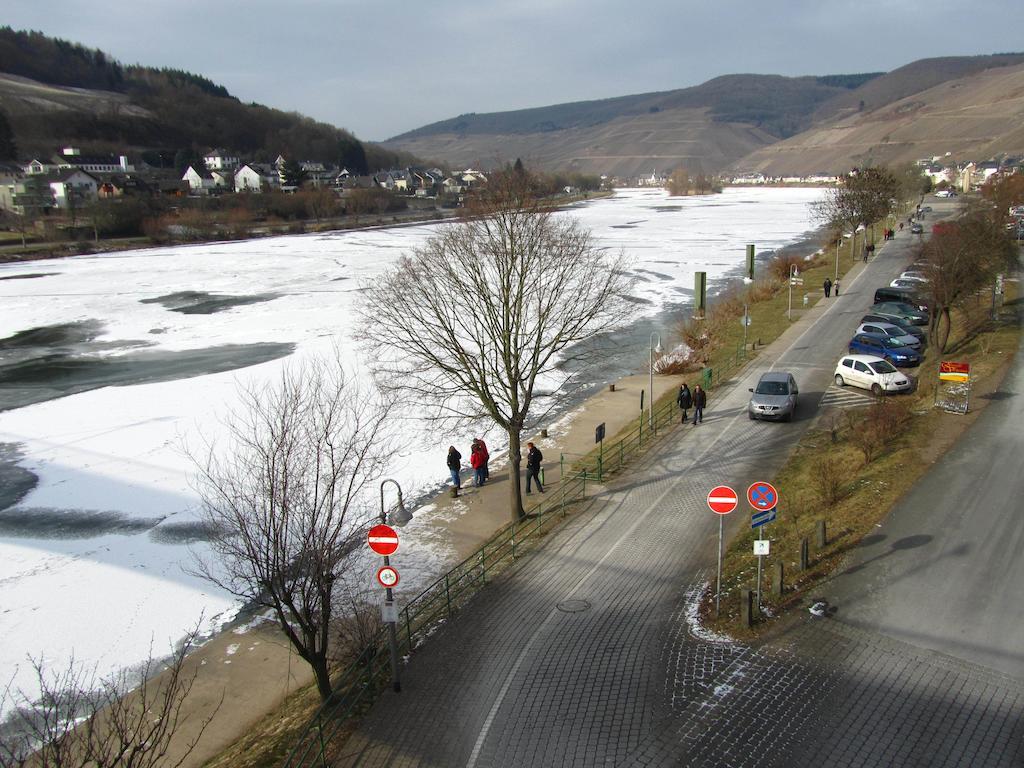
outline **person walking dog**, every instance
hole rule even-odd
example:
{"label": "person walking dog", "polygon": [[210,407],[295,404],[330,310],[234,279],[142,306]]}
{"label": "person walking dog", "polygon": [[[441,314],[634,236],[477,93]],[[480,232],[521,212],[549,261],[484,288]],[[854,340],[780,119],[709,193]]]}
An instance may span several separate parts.
{"label": "person walking dog", "polygon": [[681,411],[681,423],[687,423],[687,411],[693,406],[693,397],[685,381],[680,387],[677,397],[677,404]]}
{"label": "person walking dog", "polygon": [[707,399],[705,391],[699,384],[695,386],[693,393],[694,421],[694,426],[703,422],[703,411],[706,406]]}
{"label": "person walking dog", "polygon": [[544,493],[540,478],[541,463],[543,459],[543,454],[532,442],[528,442],[527,468],[526,483],[526,493],[531,495],[531,480],[535,482],[539,491]]}

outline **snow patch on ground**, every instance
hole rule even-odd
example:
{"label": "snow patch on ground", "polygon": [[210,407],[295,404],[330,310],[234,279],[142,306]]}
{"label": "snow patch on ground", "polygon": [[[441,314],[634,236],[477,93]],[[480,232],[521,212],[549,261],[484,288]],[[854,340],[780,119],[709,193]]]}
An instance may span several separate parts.
{"label": "snow patch on ground", "polygon": [[684,615],[688,630],[693,637],[706,642],[714,643],[733,644],[732,638],[714,631],[703,626],[700,621],[699,608],[710,587],[706,581],[691,587],[684,596],[685,606]]}

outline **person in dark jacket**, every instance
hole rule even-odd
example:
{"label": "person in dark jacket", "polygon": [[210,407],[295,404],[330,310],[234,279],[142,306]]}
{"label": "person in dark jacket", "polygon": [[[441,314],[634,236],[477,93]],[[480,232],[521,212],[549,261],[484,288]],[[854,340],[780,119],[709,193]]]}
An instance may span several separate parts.
{"label": "person in dark jacket", "polygon": [[450,471],[451,479],[454,485],[453,496],[457,496],[461,486],[461,478],[460,474],[461,466],[461,454],[454,446],[450,446],[447,457],[447,465]]}
{"label": "person in dark jacket", "polygon": [[526,483],[526,493],[531,494],[531,480],[535,481],[538,489],[542,493],[544,493],[540,478],[541,463],[543,459],[543,454],[532,442],[528,442],[527,468]]}
{"label": "person in dark jacket", "polygon": [[474,471],[474,486],[479,487],[483,485],[484,481],[484,453],[478,441],[474,441],[472,446],[470,463]]}
{"label": "person in dark jacket", "polygon": [[827,278],[823,282],[824,295],[827,299],[831,295],[832,283],[831,279]]}
{"label": "person in dark jacket", "polygon": [[706,406],[706,392],[698,383],[693,392],[693,406],[695,411],[694,418],[694,425],[701,423],[703,420],[703,411]]}
{"label": "person in dark jacket", "polygon": [[677,397],[677,404],[681,411],[681,423],[687,423],[687,411],[693,406],[693,397],[685,381],[680,387]]}

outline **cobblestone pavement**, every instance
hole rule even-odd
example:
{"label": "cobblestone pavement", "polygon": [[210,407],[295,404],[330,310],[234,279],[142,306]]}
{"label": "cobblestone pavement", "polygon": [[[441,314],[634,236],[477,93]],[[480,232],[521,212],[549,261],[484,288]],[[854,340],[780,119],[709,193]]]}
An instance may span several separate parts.
{"label": "cobblestone pavement", "polygon": [[[509,574],[490,585],[412,657],[403,672],[403,693],[384,693],[333,764],[359,766],[780,766],[1024,766],[1024,693],[1021,681],[830,619],[798,618],[772,641],[753,647],[719,642],[693,632],[685,616],[714,561],[718,522],[705,505],[706,492],[723,481],[739,489],[771,475],[808,422],[806,414],[790,426],[746,421],[746,389],[759,371],[751,371],[735,388],[714,391],[704,425],[683,427],[652,450],[643,469],[598,494],[592,509],[576,516]],[[815,323],[816,340],[830,339],[823,350],[812,351],[806,328],[793,328],[767,357],[800,372],[802,395],[827,389],[836,343],[859,308],[855,302],[864,281],[850,280],[843,298]],[[728,517],[726,528],[749,524],[743,512]]]}

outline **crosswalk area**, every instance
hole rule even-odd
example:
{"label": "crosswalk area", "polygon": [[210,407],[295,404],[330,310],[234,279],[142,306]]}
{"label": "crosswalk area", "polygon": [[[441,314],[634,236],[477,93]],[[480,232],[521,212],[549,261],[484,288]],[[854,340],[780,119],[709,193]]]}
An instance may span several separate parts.
{"label": "crosswalk area", "polygon": [[848,386],[842,387],[832,384],[824,393],[819,404],[820,409],[828,408],[849,409],[870,406],[875,398],[869,391]]}

